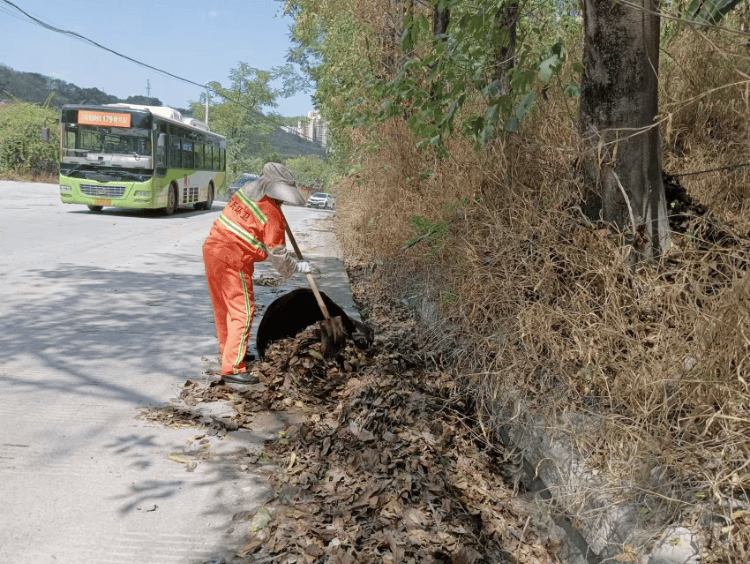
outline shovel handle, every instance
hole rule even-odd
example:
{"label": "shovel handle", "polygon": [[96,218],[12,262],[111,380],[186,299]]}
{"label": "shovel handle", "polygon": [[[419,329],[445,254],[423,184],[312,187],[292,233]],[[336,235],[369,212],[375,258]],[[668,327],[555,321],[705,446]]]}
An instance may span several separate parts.
{"label": "shovel handle", "polygon": [[[315,283],[311,273],[307,273],[306,276],[320,308],[326,320],[330,320],[330,316],[328,311]],[[299,260],[304,260],[304,259],[286,219],[282,211],[280,209],[285,225],[285,230],[291,242],[295,252]]]}

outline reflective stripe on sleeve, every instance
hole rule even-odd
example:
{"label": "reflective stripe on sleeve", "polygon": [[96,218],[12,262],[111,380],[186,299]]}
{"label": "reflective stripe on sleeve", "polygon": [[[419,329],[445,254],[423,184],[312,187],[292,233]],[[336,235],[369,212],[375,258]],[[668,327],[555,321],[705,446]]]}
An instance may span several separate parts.
{"label": "reflective stripe on sleeve", "polygon": [[261,224],[265,224],[267,222],[267,218],[257,204],[257,203],[247,197],[242,190],[238,190],[235,194],[238,196],[239,200],[249,208]]}
{"label": "reflective stripe on sleeve", "polygon": [[222,213],[218,218],[219,222],[230,231],[253,246],[265,253],[266,249],[265,245],[253,237],[249,232],[230,220]]}

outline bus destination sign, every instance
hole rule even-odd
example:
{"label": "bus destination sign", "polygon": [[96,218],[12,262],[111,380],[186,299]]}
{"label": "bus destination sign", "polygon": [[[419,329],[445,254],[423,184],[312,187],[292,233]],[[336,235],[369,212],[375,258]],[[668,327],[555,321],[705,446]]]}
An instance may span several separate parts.
{"label": "bus destination sign", "polygon": [[104,112],[83,110],[78,110],[78,124],[108,126],[128,128],[131,126],[131,115],[129,114]]}

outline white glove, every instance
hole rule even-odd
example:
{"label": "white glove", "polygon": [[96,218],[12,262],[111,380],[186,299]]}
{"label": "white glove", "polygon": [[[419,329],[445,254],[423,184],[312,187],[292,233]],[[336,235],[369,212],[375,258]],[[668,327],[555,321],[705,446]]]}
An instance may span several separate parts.
{"label": "white glove", "polygon": [[313,271],[312,267],[308,261],[298,261],[295,266],[295,271],[303,274],[307,274]]}

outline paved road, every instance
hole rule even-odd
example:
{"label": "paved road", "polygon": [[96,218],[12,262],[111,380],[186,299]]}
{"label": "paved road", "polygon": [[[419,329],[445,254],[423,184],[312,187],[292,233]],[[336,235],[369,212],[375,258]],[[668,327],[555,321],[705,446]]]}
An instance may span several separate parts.
{"label": "paved road", "polygon": [[[258,416],[257,429],[209,437],[214,459],[201,462],[192,473],[184,465],[167,459],[169,453],[184,451],[195,429],[168,429],[134,418],[144,406],[161,405],[175,397],[185,379],[206,380],[206,369],[218,366],[218,351],[201,258],[201,245],[224,202],[216,202],[210,211],[181,210],[169,218],[153,213],[108,208],[97,214],[84,207],[60,204],[57,185],[0,181],[0,475],[0,561],[4,564],[132,564],[201,563],[227,555],[246,531],[246,523],[232,523],[233,513],[254,509],[271,495],[261,474],[241,471],[236,459],[248,450],[257,450],[285,424],[284,417],[271,414]],[[348,282],[332,242],[330,211],[284,208],[304,254],[314,260],[326,274],[319,282],[349,313],[354,313]],[[255,285],[260,305],[306,281],[299,276],[281,287]],[[268,264],[257,267],[255,276],[277,276]]]}

